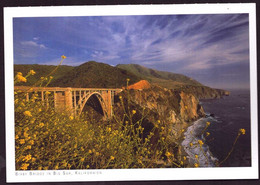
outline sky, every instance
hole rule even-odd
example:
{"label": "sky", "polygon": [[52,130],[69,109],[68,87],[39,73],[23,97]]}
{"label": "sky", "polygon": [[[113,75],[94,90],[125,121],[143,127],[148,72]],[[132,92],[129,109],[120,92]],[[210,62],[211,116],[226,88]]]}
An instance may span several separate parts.
{"label": "sky", "polygon": [[191,15],[166,15],[120,16],[95,16],[73,17],[41,17],[13,18],[13,25],[14,51],[14,64],[37,64],[56,65],[59,63],[61,54],[67,56],[62,65],[68,65],[77,66],[88,61],[95,61],[109,64],[113,66],[120,64],[139,64],[149,68],[183,74],[195,79],[205,85],[216,88],[232,89],[233,88],[249,88],[249,25],[248,14],[213,14]]}

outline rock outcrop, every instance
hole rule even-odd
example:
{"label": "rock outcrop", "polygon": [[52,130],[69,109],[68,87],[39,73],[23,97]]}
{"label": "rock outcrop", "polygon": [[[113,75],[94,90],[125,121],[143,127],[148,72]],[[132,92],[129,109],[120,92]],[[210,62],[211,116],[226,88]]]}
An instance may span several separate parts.
{"label": "rock outcrop", "polygon": [[212,99],[221,98],[223,96],[227,96],[231,93],[228,91],[227,91],[220,89],[215,89],[205,86],[184,86],[180,88],[177,90],[182,91],[188,93],[190,93],[197,97],[199,99]]}
{"label": "rock outcrop", "polygon": [[151,85],[147,80],[142,80],[134,84],[128,86],[128,89],[133,89],[137,90],[148,89],[152,86]]}

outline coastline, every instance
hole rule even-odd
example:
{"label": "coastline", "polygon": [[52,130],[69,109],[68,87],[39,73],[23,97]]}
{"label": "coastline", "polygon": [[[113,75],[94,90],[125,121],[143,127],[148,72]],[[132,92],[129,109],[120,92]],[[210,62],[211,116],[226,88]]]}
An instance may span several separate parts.
{"label": "coastline", "polygon": [[[200,167],[214,167],[218,161],[218,160],[211,152],[209,146],[205,143],[206,139],[203,134],[204,133],[206,132],[205,128],[207,127],[205,123],[210,122],[215,118],[209,116],[207,117],[203,117],[196,120],[190,123],[183,134],[184,139],[180,142],[182,150],[181,152],[187,157],[186,164],[190,167],[195,167],[197,163]],[[199,144],[199,140],[203,141],[202,145]]]}

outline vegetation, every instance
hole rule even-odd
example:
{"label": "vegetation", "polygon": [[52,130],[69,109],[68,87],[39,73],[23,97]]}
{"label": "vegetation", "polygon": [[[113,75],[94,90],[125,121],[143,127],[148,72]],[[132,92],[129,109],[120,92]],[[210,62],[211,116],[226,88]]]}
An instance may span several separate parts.
{"label": "vegetation", "polygon": [[[123,94],[118,99],[120,106],[120,111],[113,110],[113,118],[107,121],[91,119],[85,120],[86,116],[76,117],[67,112],[59,114],[55,112],[52,104],[53,94],[47,91],[44,96],[50,101],[42,101],[38,92],[33,92],[28,99],[29,88],[27,92],[15,91],[15,158],[17,170],[47,170],[70,169],[97,169],[120,168],[130,168],[187,167],[199,167],[199,163],[189,164],[186,157],[181,153],[176,151],[180,146],[180,140],[169,137],[173,127],[164,123],[164,120],[156,119],[147,121],[151,111],[141,106],[137,106],[131,95],[130,91],[126,89]],[[25,77],[20,71],[15,76],[15,85],[22,83],[26,83],[37,74],[34,70],[30,70]],[[51,75],[57,70],[57,67],[34,83],[34,85],[45,86],[49,85],[53,78]],[[241,134],[245,134],[245,130],[241,129],[234,143],[233,147]],[[197,144],[202,150],[203,141],[199,140]],[[177,135],[181,135],[184,131],[182,128]],[[129,83],[129,79],[127,79],[127,87]],[[67,57],[62,56],[62,60]],[[229,156],[233,148],[227,157]]]}
{"label": "vegetation", "polygon": [[202,86],[202,84],[197,81],[186,76],[181,74],[172,73],[163,71],[160,71],[148,68],[142,66],[137,64],[120,64],[116,66],[119,68],[124,69],[135,74],[135,75],[147,80],[151,83],[154,83],[159,85],[163,87],[170,88],[170,89],[175,87],[178,86],[185,85]]}
{"label": "vegetation", "polygon": [[[33,64],[31,65],[27,64],[24,64],[20,65],[14,65],[14,72],[16,75],[19,71],[20,72],[23,74],[27,74],[29,68],[30,69],[38,72],[34,75],[29,77],[29,79],[25,82],[18,82],[14,85],[20,85],[31,86],[35,84],[41,77],[44,77],[50,73],[50,71],[52,71],[58,66],[50,65],[43,65]],[[61,65],[55,72],[52,76],[53,76],[52,83],[56,82],[55,81],[63,76],[73,69],[73,67],[71,66]]]}
{"label": "vegetation", "polygon": [[[156,126],[147,133],[142,125],[147,113],[146,109],[133,109],[132,103],[130,99],[123,99],[122,96],[119,97],[124,113],[122,117],[118,117],[114,114],[113,120],[108,121],[84,120],[83,117],[75,117],[65,112],[61,114],[56,114],[50,101],[46,107],[46,102],[42,102],[37,91],[30,95],[30,99],[26,99],[27,92],[15,91],[15,131],[16,151],[16,169],[21,170],[80,169],[131,168],[163,167],[157,162],[161,160],[171,162],[169,167],[182,167],[183,163],[178,162],[172,152],[169,151],[168,142],[165,137],[165,127],[160,126],[160,120],[156,121]],[[15,84],[25,82],[36,73],[32,70],[24,78],[21,73],[17,73],[15,80]],[[160,136],[157,140],[155,145],[151,144],[151,140],[155,134]],[[51,92],[46,92],[44,96],[51,100],[53,96]],[[43,79],[48,82],[52,77]]]}

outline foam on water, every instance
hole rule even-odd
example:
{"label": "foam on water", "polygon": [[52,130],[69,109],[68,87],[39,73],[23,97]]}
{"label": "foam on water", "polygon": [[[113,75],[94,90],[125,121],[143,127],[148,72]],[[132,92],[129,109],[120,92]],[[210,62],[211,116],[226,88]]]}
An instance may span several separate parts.
{"label": "foam on water", "polygon": [[[193,165],[196,163],[198,163],[200,167],[214,167],[216,163],[218,160],[217,158],[213,156],[209,149],[208,145],[205,144],[205,139],[202,133],[204,129],[206,126],[206,122],[214,120],[215,122],[216,120],[215,119],[209,116],[210,117],[202,118],[194,122],[191,126],[187,128],[187,131],[183,134],[185,135],[185,139],[183,140],[182,145],[184,149],[187,154],[187,160],[188,158],[190,164]],[[204,143],[201,147],[198,143],[198,140],[202,140]],[[193,143],[193,146],[190,146],[190,143]],[[195,156],[196,155],[198,156],[197,160]]]}

